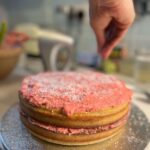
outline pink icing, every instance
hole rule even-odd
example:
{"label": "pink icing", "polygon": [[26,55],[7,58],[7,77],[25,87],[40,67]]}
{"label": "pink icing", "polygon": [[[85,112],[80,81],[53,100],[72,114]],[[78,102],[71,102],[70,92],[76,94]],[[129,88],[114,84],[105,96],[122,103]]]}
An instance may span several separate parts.
{"label": "pink icing", "polygon": [[39,122],[27,116],[23,113],[21,111],[21,114],[25,116],[31,124],[42,128],[55,133],[66,134],[73,135],[80,134],[84,134],[88,135],[90,134],[94,134],[98,132],[107,131],[114,128],[118,127],[126,123],[128,116],[128,114],[126,115],[121,119],[111,124],[103,126],[96,127],[94,128],[70,128],[58,127],[51,125],[47,125]]}
{"label": "pink icing", "polygon": [[126,102],[130,102],[131,100],[132,92],[126,87],[124,82],[117,79],[113,76],[107,75],[101,73],[93,72],[56,72],[48,73],[42,73],[35,75],[27,77],[23,80],[22,85],[20,91],[25,99],[35,106],[43,106],[47,109],[56,108],[62,109],[65,114],[69,116],[75,113],[88,112],[92,112],[100,110],[106,108],[113,107],[117,106]]}

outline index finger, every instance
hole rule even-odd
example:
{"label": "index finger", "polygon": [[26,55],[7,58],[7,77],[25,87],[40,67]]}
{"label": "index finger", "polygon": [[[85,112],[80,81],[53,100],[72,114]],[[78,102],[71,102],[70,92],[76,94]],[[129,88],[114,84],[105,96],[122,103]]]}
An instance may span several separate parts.
{"label": "index finger", "polygon": [[127,33],[128,29],[122,29],[115,27],[113,27],[111,34],[108,34],[106,39],[107,39],[101,51],[101,54],[104,59],[108,58],[108,57],[111,53],[113,49],[120,41],[125,35]]}

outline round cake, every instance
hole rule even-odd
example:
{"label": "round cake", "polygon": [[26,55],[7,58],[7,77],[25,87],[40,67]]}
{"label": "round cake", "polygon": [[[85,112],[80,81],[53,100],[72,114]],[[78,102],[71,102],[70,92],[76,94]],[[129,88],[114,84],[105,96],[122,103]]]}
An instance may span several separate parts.
{"label": "round cake", "polygon": [[47,72],[27,77],[23,80],[22,85],[19,92],[20,104],[20,112],[21,120],[32,134],[46,141],[59,144],[68,145],[81,145],[92,144],[109,138],[119,133],[126,123],[129,115],[130,106],[132,93],[126,86],[124,82],[117,79],[113,76],[95,72]]}

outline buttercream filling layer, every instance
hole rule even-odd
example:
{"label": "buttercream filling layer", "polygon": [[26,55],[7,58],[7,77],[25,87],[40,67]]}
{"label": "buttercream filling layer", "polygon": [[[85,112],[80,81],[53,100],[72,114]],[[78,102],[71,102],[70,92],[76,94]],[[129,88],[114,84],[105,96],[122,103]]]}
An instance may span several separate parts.
{"label": "buttercream filling layer", "polygon": [[84,135],[95,134],[100,132],[107,131],[114,128],[124,125],[127,121],[127,119],[129,115],[130,114],[126,114],[124,117],[117,121],[113,123],[106,125],[93,128],[74,128],[58,127],[53,125],[47,124],[42,123],[36,120],[35,120],[27,115],[23,112],[19,113],[28,120],[27,121],[31,124],[44,129],[54,133],[69,135],[82,135],[82,134]]}

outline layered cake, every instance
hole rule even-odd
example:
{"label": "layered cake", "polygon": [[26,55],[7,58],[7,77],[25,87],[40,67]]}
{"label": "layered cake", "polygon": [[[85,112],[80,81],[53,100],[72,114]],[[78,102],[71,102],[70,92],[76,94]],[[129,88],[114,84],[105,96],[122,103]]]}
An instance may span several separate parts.
{"label": "layered cake", "polygon": [[26,77],[23,81],[19,93],[21,113],[20,114],[22,121],[30,132],[37,137],[49,142],[66,145],[81,145],[92,144],[109,138],[119,133],[126,123],[128,118],[129,114],[132,92],[128,89],[123,81],[120,81],[113,76],[95,72],[49,72],[45,73],[41,73],[36,75]]}

